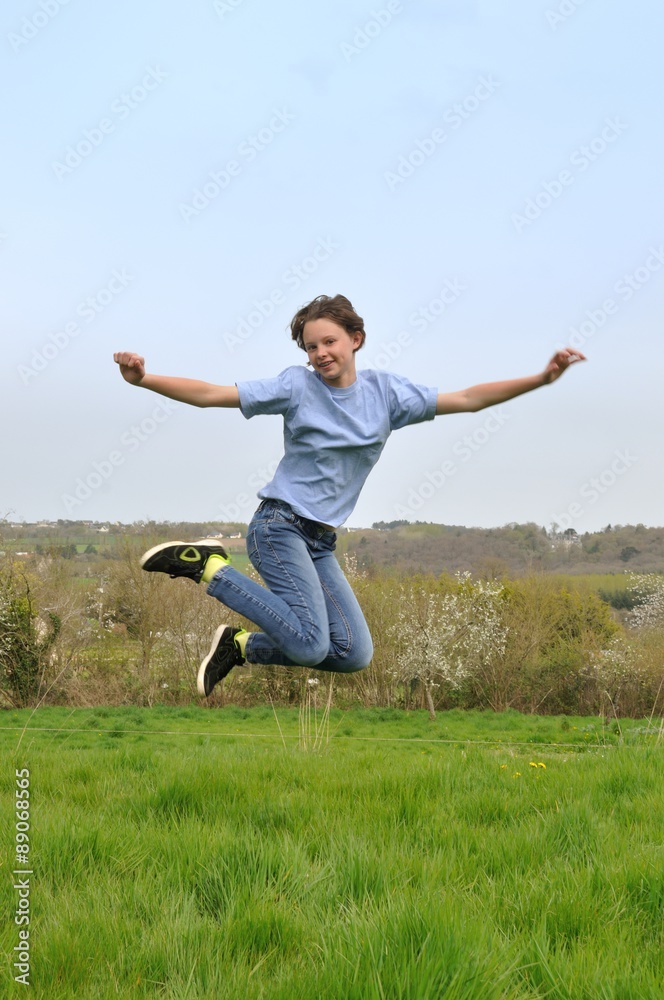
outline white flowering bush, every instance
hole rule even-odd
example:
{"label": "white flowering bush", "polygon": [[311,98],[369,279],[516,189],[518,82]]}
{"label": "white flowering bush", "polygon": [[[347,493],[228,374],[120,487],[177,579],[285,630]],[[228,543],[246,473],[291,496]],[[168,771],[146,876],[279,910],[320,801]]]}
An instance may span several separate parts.
{"label": "white flowering bush", "polygon": [[616,715],[626,693],[631,693],[632,689],[639,686],[642,680],[642,665],[637,648],[622,635],[616,635],[606,647],[590,654],[582,670],[583,675],[591,684],[596,693],[595,699],[598,710]]}
{"label": "white flowering bush", "polygon": [[633,675],[638,661],[638,654],[636,649],[623,635],[617,635],[606,648],[590,654],[588,658],[587,673],[591,675],[604,685],[613,685]]}
{"label": "white flowering bush", "polygon": [[463,681],[493,658],[503,656],[508,630],[502,619],[501,597],[503,585],[493,581],[472,581],[470,573],[458,572],[454,589],[446,593],[425,589],[415,578],[401,585],[395,620],[389,631],[396,643],[397,656],[391,669],[393,678],[404,683],[419,681],[422,685],[430,715],[435,716],[433,691],[443,683],[457,689]]}
{"label": "white flowering bush", "polygon": [[664,660],[660,631],[647,629],[642,631],[618,635],[605,647],[590,656],[583,672],[588,685],[588,710],[608,715],[638,717],[646,715],[653,716],[664,708]]}
{"label": "white flowering bush", "polygon": [[629,615],[628,622],[631,627],[652,629],[664,627],[664,575],[652,573],[648,574],[637,574],[629,573],[627,589],[637,597],[638,602]]}

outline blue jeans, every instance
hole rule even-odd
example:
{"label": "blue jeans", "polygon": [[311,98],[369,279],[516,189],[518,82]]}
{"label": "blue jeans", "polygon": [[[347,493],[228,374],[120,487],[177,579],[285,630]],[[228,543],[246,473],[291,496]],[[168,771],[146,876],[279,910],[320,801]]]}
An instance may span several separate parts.
{"label": "blue jeans", "polygon": [[265,583],[265,588],[229,565],[216,572],[206,592],[225,605],[257,624],[261,631],[251,633],[247,641],[244,658],[251,663],[314,667],[322,670],[347,673],[363,669],[369,664],[373,653],[372,640],[360,606],[334,555],[336,534],[322,525],[299,516],[284,501],[263,500],[248,527],[247,546],[249,558]]}

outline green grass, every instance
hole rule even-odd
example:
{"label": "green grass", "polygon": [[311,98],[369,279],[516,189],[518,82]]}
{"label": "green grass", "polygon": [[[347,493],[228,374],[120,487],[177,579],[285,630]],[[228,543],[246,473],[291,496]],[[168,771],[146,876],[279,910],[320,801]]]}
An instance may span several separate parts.
{"label": "green grass", "polygon": [[[664,798],[662,749],[654,724],[621,720],[622,733],[598,720],[449,712],[430,723],[425,714],[380,710],[332,712],[329,746],[316,755],[298,749],[298,710],[279,710],[283,742],[271,708],[211,710],[192,708],[47,710],[0,713],[1,862],[7,874],[13,870],[14,767],[30,767],[32,876],[32,995],[41,999],[133,997],[331,1000],[489,1000],[545,997],[572,1000],[633,1000],[661,998],[664,978],[664,850],[661,833]],[[0,881],[2,911],[13,915],[17,898],[9,874]],[[11,955],[18,932],[9,918],[0,925],[4,956]],[[0,995],[22,996],[6,957]]]}

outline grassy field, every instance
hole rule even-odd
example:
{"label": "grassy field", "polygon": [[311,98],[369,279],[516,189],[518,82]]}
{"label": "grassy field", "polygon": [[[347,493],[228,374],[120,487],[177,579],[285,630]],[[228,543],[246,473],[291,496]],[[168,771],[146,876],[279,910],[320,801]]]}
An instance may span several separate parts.
{"label": "grassy field", "polygon": [[143,997],[294,1000],[497,1000],[501,998],[564,998],[568,1000],[660,1000],[664,993],[664,766],[658,722],[563,718],[449,712],[430,724],[425,713],[387,710],[332,712],[328,739],[316,753],[298,737],[298,710],[187,709],[45,709],[0,714],[1,895],[4,967],[0,996],[25,996],[12,977],[18,892],[13,886],[15,768],[30,771],[30,994],[41,999]]}

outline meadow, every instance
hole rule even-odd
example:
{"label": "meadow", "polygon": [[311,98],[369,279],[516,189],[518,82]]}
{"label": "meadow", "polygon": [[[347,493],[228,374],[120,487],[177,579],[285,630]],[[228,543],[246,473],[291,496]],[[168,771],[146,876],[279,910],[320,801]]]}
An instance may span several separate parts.
{"label": "meadow", "polygon": [[542,998],[581,1000],[660,1000],[664,978],[664,772],[661,721],[454,711],[439,713],[432,723],[425,712],[376,709],[331,710],[328,727],[320,712],[304,717],[297,708],[159,708],[47,708],[1,712],[1,820],[3,996],[22,997],[26,987],[13,981],[12,952],[17,942],[14,836],[15,770],[30,770],[30,995],[51,1000],[78,997],[236,998],[240,1000],[520,1000]]}

